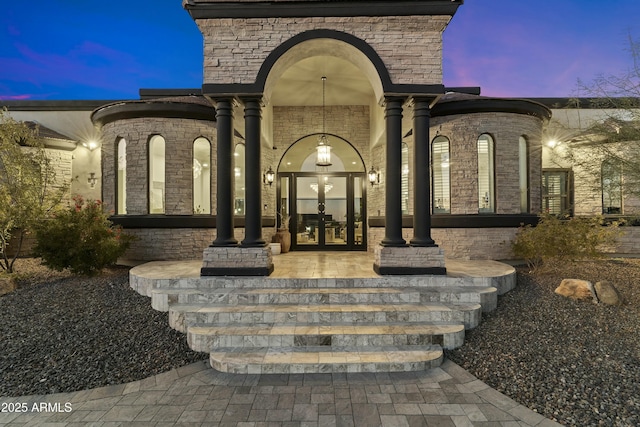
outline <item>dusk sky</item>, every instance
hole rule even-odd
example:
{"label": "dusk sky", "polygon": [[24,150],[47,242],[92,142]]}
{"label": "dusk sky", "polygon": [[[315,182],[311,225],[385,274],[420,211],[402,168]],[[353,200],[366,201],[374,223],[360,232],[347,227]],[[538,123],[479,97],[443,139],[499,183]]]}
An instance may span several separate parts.
{"label": "dusk sky", "polygon": [[[181,5],[181,0],[49,0],[5,1],[0,8],[0,99],[10,100],[31,99],[48,100],[75,99],[137,99],[139,88],[196,88],[202,85],[202,37],[196,25]],[[598,75],[619,75],[633,65],[629,49],[629,37],[640,41],[640,0],[466,0],[452,20],[444,35],[444,84],[448,86],[481,86],[483,95],[513,97],[560,97],[577,96],[577,79],[589,81]]]}

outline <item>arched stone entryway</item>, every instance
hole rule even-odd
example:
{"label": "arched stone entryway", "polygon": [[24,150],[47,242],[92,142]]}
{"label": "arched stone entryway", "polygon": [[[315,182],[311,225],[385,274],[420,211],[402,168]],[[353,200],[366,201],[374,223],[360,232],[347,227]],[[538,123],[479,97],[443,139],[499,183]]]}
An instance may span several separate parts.
{"label": "arched stone entryway", "polygon": [[331,166],[321,167],[316,165],[316,145],[319,134],[312,134],[299,139],[290,147],[282,158],[278,167],[277,207],[279,217],[289,216],[293,250],[366,250],[366,202],[365,165],[358,151],[347,141],[335,135],[326,135],[332,147]]}
{"label": "arched stone entryway", "polygon": [[[442,273],[444,262],[441,251],[436,251],[435,260],[427,269],[404,264],[414,251],[421,260],[424,249],[419,254],[409,247],[431,248],[436,246],[430,236],[429,187],[429,108],[444,91],[438,69],[427,61],[424,65],[428,71],[417,76],[405,73],[405,67],[398,68],[403,57],[395,55],[394,41],[386,45],[361,27],[357,17],[347,25],[340,25],[341,31],[327,21],[325,29],[311,29],[305,24],[292,23],[279,34],[280,43],[273,46],[273,38],[265,38],[265,34],[246,29],[255,38],[256,48],[262,46],[261,54],[240,59],[234,72],[224,77],[218,74],[232,62],[219,62],[220,68],[212,74],[205,69],[204,93],[217,103],[218,150],[217,199],[217,237],[211,248],[230,248],[222,254],[232,253],[234,247],[258,248],[263,245],[260,233],[263,210],[262,167],[278,162],[287,147],[288,142],[324,129],[324,109],[364,107],[367,111],[357,117],[366,117],[365,143],[362,150],[367,168],[372,166],[372,149],[379,146],[379,168],[385,172],[384,183],[375,189],[384,205],[376,206],[378,214],[384,212],[385,235],[380,245],[394,250],[377,251],[376,270],[383,274],[416,274],[428,272]],[[243,106],[245,142],[247,152],[245,190],[246,195],[245,238],[240,244],[232,237],[233,219],[230,203],[232,188],[232,149],[234,127],[234,115],[239,116]],[[401,187],[401,156],[403,132],[403,112],[405,108],[413,113],[413,138],[420,142],[414,151],[414,237],[407,243],[402,234]],[[316,183],[318,187],[317,212],[305,214],[318,216],[318,221],[326,220],[324,182],[316,176]],[[320,76],[324,76],[337,88],[330,97],[320,96]],[[438,17],[425,18],[427,32],[440,33],[442,26],[432,24],[449,19]],[[354,230],[341,225],[347,247],[356,245]],[[318,229],[325,232],[315,241],[322,247],[335,236],[330,232],[325,236],[327,226],[318,225]],[[345,114],[341,119],[343,126],[354,119],[355,115]],[[398,31],[413,31],[411,26],[397,25]],[[213,74],[222,77],[219,82],[206,82]],[[267,204],[277,196],[270,190],[267,194]],[[388,256],[391,260],[388,268],[379,261]],[[285,120],[287,133],[278,134]],[[255,71],[255,81],[247,77],[251,70]],[[207,36],[215,34],[206,29],[206,41],[214,41]],[[323,114],[322,127],[318,126],[317,117]],[[439,49],[439,43],[433,43],[428,49]],[[257,70],[255,64],[260,57],[264,59]],[[298,181],[290,183],[292,191],[297,185]],[[327,133],[334,123],[328,123]],[[384,62],[379,53],[386,55]],[[302,233],[310,226],[305,224]]]}

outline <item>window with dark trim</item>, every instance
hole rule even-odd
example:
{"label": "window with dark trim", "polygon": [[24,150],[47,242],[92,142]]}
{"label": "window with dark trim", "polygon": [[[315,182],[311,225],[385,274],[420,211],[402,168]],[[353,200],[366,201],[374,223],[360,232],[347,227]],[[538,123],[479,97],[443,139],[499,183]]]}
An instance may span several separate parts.
{"label": "window with dark trim", "polygon": [[524,136],[520,136],[519,141],[519,184],[520,206],[520,213],[528,213],[530,208],[529,205],[529,151],[528,142]]}
{"label": "window with dark trim", "polygon": [[198,137],[193,144],[193,214],[211,214],[211,144],[205,137]]}
{"label": "window with dark trim", "polygon": [[126,203],[127,199],[126,188],[126,168],[127,164],[126,155],[126,140],[123,138],[119,138],[117,142],[116,157],[116,215],[123,215],[127,214],[127,210]]}
{"label": "window with dark trim", "polygon": [[477,141],[478,165],[478,213],[495,213],[495,175],[494,152],[494,139],[488,134],[481,134]]}
{"label": "window with dark trim", "polygon": [[451,213],[450,187],[450,143],[448,138],[443,136],[437,136],[432,143],[432,153],[431,157],[432,167],[432,198],[433,214],[447,214]]}
{"label": "window with dark trim", "polygon": [[542,198],[543,210],[548,213],[554,215],[573,215],[573,197],[572,174],[570,170],[562,169],[543,169],[542,174]]}
{"label": "window with dark trim", "polygon": [[165,173],[165,141],[163,137],[159,135],[155,135],[150,138],[148,148],[149,162],[149,214],[165,214],[165,186],[166,182]]}

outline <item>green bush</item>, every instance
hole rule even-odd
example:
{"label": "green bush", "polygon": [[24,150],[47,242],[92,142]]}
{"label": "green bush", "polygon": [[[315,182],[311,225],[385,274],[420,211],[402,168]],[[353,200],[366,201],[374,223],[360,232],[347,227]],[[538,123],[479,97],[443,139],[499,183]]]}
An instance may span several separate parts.
{"label": "green bush", "polygon": [[113,226],[102,209],[102,203],[98,201],[85,201],[79,196],[74,197],[75,206],[60,212],[50,219],[42,223],[36,230],[36,244],[34,250],[36,255],[42,257],[44,265],[59,271],[68,268],[73,274],[92,275],[99,274],[104,267],[115,264],[118,258],[123,255],[130,245],[133,237],[123,233],[120,227]]}
{"label": "green bush", "polygon": [[543,265],[551,267],[567,261],[600,258],[604,255],[603,249],[612,244],[619,235],[619,231],[615,222],[605,226],[601,216],[585,218],[577,218],[561,219],[553,215],[543,214],[537,226],[533,227],[529,225],[520,228],[512,245],[512,249],[515,256],[525,260],[530,267],[536,269]]}

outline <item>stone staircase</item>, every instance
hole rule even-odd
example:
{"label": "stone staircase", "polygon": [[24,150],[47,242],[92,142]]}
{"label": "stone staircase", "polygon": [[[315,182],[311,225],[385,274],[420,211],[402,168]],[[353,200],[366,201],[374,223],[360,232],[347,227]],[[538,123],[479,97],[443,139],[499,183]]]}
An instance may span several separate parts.
{"label": "stone staircase", "polygon": [[265,373],[379,372],[416,371],[439,366],[443,357],[443,349],[452,349],[463,345],[465,331],[479,325],[482,311],[495,310],[498,293],[504,293],[515,285],[515,271],[506,265],[496,274],[475,275],[453,274],[445,276],[391,276],[362,278],[284,278],[232,277],[199,277],[196,272],[181,271],[172,275],[162,275],[152,269],[162,264],[150,263],[131,269],[130,285],[139,292],[151,297],[153,309],[168,312],[171,327],[186,334],[188,343],[192,350],[209,353],[211,366],[221,372],[258,374]]}

